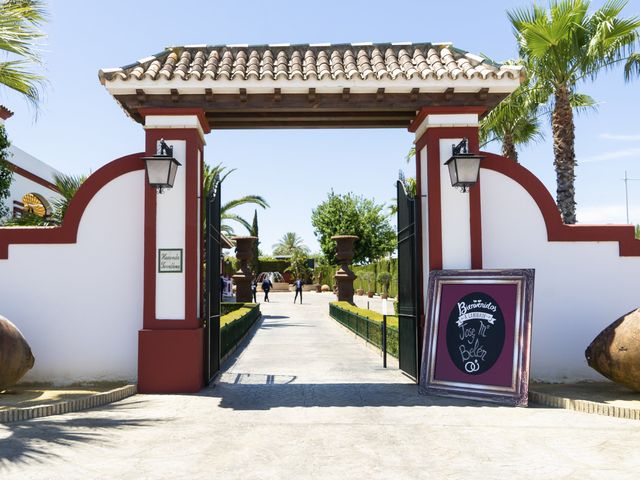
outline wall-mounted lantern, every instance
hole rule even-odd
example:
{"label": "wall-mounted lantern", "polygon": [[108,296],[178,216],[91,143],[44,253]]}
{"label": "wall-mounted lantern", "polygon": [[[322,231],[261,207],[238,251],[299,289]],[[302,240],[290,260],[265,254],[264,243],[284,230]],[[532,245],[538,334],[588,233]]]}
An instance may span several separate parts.
{"label": "wall-mounted lantern", "polygon": [[468,139],[464,138],[458,145],[452,145],[452,157],[444,163],[448,166],[452,186],[461,188],[462,192],[466,192],[467,188],[473,185],[477,182],[480,168],[480,161],[483,157],[477,154],[468,153]]}
{"label": "wall-mounted lantern", "polygon": [[159,142],[159,152],[151,157],[144,157],[147,175],[149,184],[157,189],[159,193],[163,193],[164,188],[172,188],[173,186],[178,167],[182,165],[173,157],[173,147],[167,145],[163,138]]}

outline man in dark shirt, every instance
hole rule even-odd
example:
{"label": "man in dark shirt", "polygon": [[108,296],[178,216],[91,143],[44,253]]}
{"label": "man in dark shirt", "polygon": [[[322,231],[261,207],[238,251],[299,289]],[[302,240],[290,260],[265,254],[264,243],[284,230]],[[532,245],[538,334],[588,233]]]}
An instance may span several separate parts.
{"label": "man in dark shirt", "polygon": [[298,298],[298,294],[300,297],[300,304],[302,304],[302,289],[303,281],[299,278],[294,282],[295,289],[295,293],[294,304]]}
{"label": "man in dark shirt", "polygon": [[262,283],[262,288],[265,294],[264,302],[268,302],[270,301],[268,296],[269,292],[272,287],[272,283],[269,278],[265,277],[265,278]]}

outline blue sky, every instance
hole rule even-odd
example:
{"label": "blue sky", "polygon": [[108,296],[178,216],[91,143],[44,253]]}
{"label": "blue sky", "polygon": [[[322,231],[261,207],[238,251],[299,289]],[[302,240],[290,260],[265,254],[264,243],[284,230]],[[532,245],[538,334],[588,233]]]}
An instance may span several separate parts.
{"label": "blue sky", "polygon": [[[12,143],[66,173],[88,173],[119,156],[143,150],[144,138],[142,127],[128,118],[97,80],[98,68],[121,66],[162,50],[165,46],[190,44],[341,43],[372,41],[452,42],[459,48],[503,60],[516,56],[516,48],[505,10],[530,4],[526,1],[489,1],[466,0],[432,1],[335,1],[311,2],[289,1],[205,1],[121,0],[103,1],[50,0],[44,61],[49,84],[37,118],[24,101],[0,89],[0,102],[16,113],[6,124]],[[413,170],[403,159],[414,137],[405,130],[268,130],[214,131],[208,136],[204,160],[237,168],[222,188],[226,200],[252,192],[265,196],[272,208],[259,212],[261,247],[265,253],[287,231],[296,231],[314,251],[318,249],[310,222],[311,209],[321,202],[331,188],[340,193],[351,191],[388,203],[394,195],[394,184],[399,169]],[[626,85],[620,69],[601,75],[595,83],[587,83],[580,89],[600,101],[598,112],[577,117],[576,126],[578,220],[583,223],[625,223],[623,174],[626,169],[630,177],[640,179],[640,123],[636,112],[640,107],[640,80]],[[547,127],[545,140],[521,151],[521,163],[536,174],[556,196],[551,137]],[[640,181],[629,182],[630,221],[640,224]],[[640,0],[630,0],[626,10],[627,16],[640,15]],[[250,220],[254,208],[238,211]],[[592,1],[593,7],[604,2]]]}

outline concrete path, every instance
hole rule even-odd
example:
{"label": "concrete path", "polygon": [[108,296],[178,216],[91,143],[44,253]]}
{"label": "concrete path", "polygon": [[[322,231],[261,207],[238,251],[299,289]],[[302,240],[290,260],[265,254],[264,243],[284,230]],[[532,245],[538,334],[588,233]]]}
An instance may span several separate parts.
{"label": "concrete path", "polygon": [[305,293],[305,305],[292,305],[293,293],[272,294],[272,303],[261,305],[266,318],[249,344],[229,366],[215,386],[195,395],[139,395],[102,409],[0,426],[0,479],[123,479],[292,479],[307,478],[338,479],[497,478],[636,479],[640,470],[640,422],[545,408],[513,409],[418,395],[417,388],[396,370],[382,370],[379,355],[365,346],[326,315],[329,295]]}

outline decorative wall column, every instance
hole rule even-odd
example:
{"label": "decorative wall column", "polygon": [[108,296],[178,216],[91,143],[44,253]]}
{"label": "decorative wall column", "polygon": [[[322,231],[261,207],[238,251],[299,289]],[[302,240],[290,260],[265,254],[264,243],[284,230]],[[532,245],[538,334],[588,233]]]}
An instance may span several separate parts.
{"label": "decorative wall column", "polygon": [[468,138],[470,151],[479,152],[478,128],[480,115],[486,110],[482,107],[428,107],[421,110],[408,130],[415,133],[416,157],[416,192],[418,203],[417,233],[419,237],[418,261],[422,272],[420,285],[422,312],[418,344],[421,349],[425,319],[426,299],[425,289],[428,284],[428,278],[430,270],[449,269],[482,269],[481,217],[480,212],[480,181],[465,194],[451,186],[448,168],[443,164],[452,156],[452,145],[458,144],[463,138]]}
{"label": "decorative wall column", "polygon": [[232,238],[236,243],[236,256],[240,261],[240,267],[233,276],[233,280],[236,285],[236,302],[242,302],[251,303],[253,298],[250,286],[254,274],[252,273],[248,263],[251,259],[253,254],[252,248],[254,243],[259,238],[254,236],[237,236]]}
{"label": "decorative wall column", "polygon": [[173,148],[173,155],[180,163],[173,188],[160,193],[145,183],[145,225],[143,329],[139,331],[138,358],[138,390],[143,393],[180,392],[195,392],[203,387],[203,330],[200,310],[202,305],[201,270],[202,182],[204,135],[210,131],[202,110],[195,109],[141,109],[140,113],[145,119],[146,141],[146,156],[156,154],[160,138]]}
{"label": "decorative wall column", "polygon": [[338,301],[345,301],[353,304],[354,288],[353,284],[357,276],[350,270],[349,265],[354,256],[354,244],[358,237],[350,235],[338,235],[330,238],[336,242],[336,258],[340,265],[334,277],[337,285],[337,290]]}

